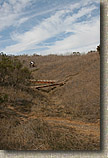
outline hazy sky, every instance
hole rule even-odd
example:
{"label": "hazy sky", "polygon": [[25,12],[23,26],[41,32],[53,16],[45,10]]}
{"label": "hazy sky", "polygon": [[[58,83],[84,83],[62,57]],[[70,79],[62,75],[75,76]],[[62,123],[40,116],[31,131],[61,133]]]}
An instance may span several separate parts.
{"label": "hazy sky", "polygon": [[3,52],[7,54],[12,54],[16,55],[23,54],[33,54],[35,53],[43,55],[50,54],[64,54],[68,52],[78,51],[82,52],[86,52],[90,50],[95,50],[97,46],[100,42],[100,0],[0,0],[0,52]]}

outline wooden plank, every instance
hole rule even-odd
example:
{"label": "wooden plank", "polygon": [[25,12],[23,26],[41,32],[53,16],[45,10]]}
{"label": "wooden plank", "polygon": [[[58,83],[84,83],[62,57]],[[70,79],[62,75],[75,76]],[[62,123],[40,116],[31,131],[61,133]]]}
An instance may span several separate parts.
{"label": "wooden plank", "polygon": [[61,86],[65,84],[66,83],[62,82],[60,83],[56,83],[48,85],[36,86],[31,86],[31,88],[32,88],[35,89],[33,88],[38,89],[48,87],[55,86],[59,86],[57,85]]}
{"label": "wooden plank", "polygon": [[31,84],[32,83],[44,84],[43,83],[47,84],[51,83],[52,84],[58,82],[55,80],[30,80]]}

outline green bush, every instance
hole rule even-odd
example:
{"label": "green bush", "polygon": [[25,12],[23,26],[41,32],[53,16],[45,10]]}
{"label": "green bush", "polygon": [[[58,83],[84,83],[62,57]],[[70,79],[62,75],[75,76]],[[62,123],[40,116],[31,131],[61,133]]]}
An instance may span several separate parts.
{"label": "green bush", "polygon": [[8,56],[2,53],[0,55],[0,84],[2,85],[6,85],[19,86],[17,85],[22,84],[26,85],[28,83],[27,79],[31,78],[31,72],[27,69],[29,68],[23,67],[23,66],[19,60],[15,58],[11,57]]}

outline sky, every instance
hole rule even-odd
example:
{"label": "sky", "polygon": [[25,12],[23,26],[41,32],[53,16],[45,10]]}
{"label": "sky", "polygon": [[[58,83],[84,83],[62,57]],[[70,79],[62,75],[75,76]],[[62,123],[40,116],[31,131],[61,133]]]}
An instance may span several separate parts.
{"label": "sky", "polygon": [[7,54],[16,55],[29,54],[27,55],[37,54],[41,55],[56,54],[69,54],[73,52],[77,52],[86,53],[91,50],[96,50],[96,46],[100,44],[100,0],[0,0],[0,52],[3,52]]}

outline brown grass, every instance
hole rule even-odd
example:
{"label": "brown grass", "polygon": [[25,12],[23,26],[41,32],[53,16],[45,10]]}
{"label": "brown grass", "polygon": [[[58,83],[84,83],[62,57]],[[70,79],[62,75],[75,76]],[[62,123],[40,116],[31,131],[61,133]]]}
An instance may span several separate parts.
{"label": "brown grass", "polygon": [[[8,95],[8,101],[4,102],[0,104],[0,149],[3,150],[100,150],[100,126],[99,122],[100,118],[100,58],[98,53],[92,53],[87,55],[75,56],[59,56],[55,55],[43,56],[18,56],[23,65],[29,68],[32,74],[35,79],[45,79],[62,81],[65,80],[66,84],[52,88],[46,88],[38,90],[29,89],[29,87],[21,89],[17,89],[7,86],[0,86],[0,92]],[[29,67],[29,63],[31,60],[35,61],[36,67],[30,69]]]}

